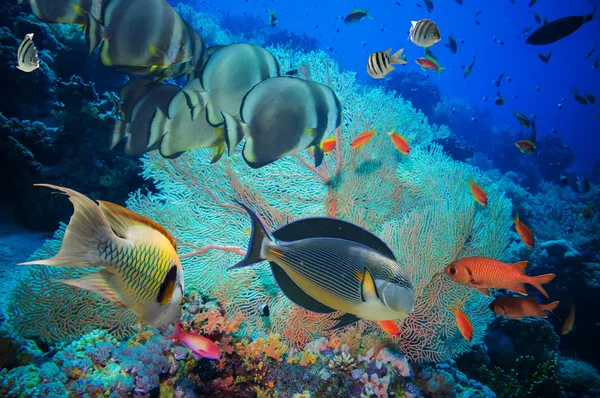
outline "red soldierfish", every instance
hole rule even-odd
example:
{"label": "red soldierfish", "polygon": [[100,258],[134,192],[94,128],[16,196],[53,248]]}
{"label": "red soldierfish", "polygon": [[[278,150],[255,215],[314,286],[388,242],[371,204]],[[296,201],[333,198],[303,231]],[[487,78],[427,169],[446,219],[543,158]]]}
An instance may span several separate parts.
{"label": "red soldierfish", "polygon": [[525,298],[507,296],[496,298],[489,306],[489,309],[498,315],[514,319],[520,319],[526,317],[534,317],[547,318],[546,310],[552,312],[559,304],[559,300],[548,304],[538,304],[535,297]]}
{"label": "red soldierfish", "polygon": [[461,306],[461,302],[457,301],[456,307],[449,307],[450,310],[454,312],[457,325],[460,332],[464,339],[471,343],[473,335],[473,327],[470,320],[466,314],[462,311]]}
{"label": "red soldierfish", "polygon": [[399,134],[395,132],[391,132],[389,133],[388,133],[392,142],[396,149],[397,149],[403,154],[408,155],[410,152],[410,148],[407,142],[404,137]]}
{"label": "red soldierfish", "polygon": [[573,330],[574,326],[575,314],[575,307],[573,304],[561,331],[561,335],[565,335],[569,333]]}
{"label": "red soldierfish", "polygon": [[470,286],[475,288],[484,295],[489,296],[489,288],[498,289],[505,289],[526,295],[524,284],[529,284],[533,286],[547,298],[550,298],[542,285],[549,283],[556,276],[553,274],[548,274],[537,276],[529,276],[525,274],[525,269],[527,265],[527,260],[512,264],[505,263],[500,261],[485,257],[467,257],[453,262],[444,269],[445,273],[455,282],[466,286]]}
{"label": "red soldierfish", "polygon": [[478,185],[475,183],[474,178],[469,182],[466,183],[470,186],[470,190],[474,200],[478,203],[483,206],[487,206],[488,202],[487,195],[485,191]]}
{"label": "red soldierfish", "polygon": [[517,211],[515,220],[513,220],[515,224],[516,230],[524,244],[529,248],[532,249],[534,248],[534,237],[530,229],[521,221]]}
{"label": "red soldierfish", "polygon": [[399,334],[399,330],[397,326],[394,321],[390,320],[386,320],[388,321],[377,321],[377,322],[384,331],[393,336],[398,336]]}
{"label": "red soldierfish", "polygon": [[220,351],[214,342],[203,336],[197,334],[184,332],[178,322],[176,323],[173,333],[165,339],[182,341],[181,342],[191,350],[193,354],[209,359],[220,359]]}
{"label": "red soldierfish", "polygon": [[362,147],[372,139],[372,138],[375,134],[375,127],[373,130],[369,131],[365,131],[361,133],[351,142],[350,147],[353,149],[357,149]]}

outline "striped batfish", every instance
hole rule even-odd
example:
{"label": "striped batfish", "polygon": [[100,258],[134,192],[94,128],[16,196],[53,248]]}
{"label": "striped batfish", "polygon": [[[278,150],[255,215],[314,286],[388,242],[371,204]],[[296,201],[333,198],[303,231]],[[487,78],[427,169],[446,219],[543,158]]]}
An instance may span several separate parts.
{"label": "striped batfish", "polygon": [[185,91],[200,90],[201,86],[198,78],[188,82],[185,87],[174,96],[170,102],[166,113],[157,107],[150,123],[150,131],[149,142],[160,142],[158,149],[161,155],[166,158],[175,158],[187,151],[203,148],[215,148],[212,163],[218,161],[224,152],[226,146],[223,129],[219,127],[213,127],[207,122],[206,107],[203,107],[199,116],[193,119],[192,114],[193,109],[189,106]]}
{"label": "striped batfish", "polygon": [[322,141],[341,125],[342,107],[338,98],[332,89],[324,85],[291,77],[272,77],[258,84],[243,98],[239,116],[241,121],[226,112],[222,112],[225,122],[225,136],[230,156],[242,137],[246,139],[242,154],[247,164],[254,169],[262,167],[284,157],[312,147],[316,166],[320,165],[323,158]]}
{"label": "striped batfish", "polygon": [[252,221],[252,231],[246,257],[230,269],[250,266],[265,260],[269,261],[273,275],[282,291],[291,301],[311,311],[321,313],[343,312],[334,328],[345,326],[362,319],[384,322],[406,317],[414,311],[414,292],[406,269],[396,262],[390,249],[378,237],[355,225],[342,220],[320,217],[298,220],[269,233],[256,215],[243,204]]}
{"label": "striped batfish", "polygon": [[41,21],[53,23],[62,23],[86,25],[88,22],[88,12],[96,19],[100,20],[102,15],[102,5],[109,0],[19,0],[18,3],[21,4],[26,2],[30,4],[34,16]]}
{"label": "striped batfish", "polygon": [[406,64],[407,62],[402,56],[404,49],[400,49],[390,57],[391,48],[381,52],[376,52],[370,55],[367,64],[367,72],[373,79],[382,79],[395,69],[393,64]]}
{"label": "striped batfish", "polygon": [[424,19],[419,21],[411,21],[412,26],[410,29],[410,40],[418,46],[423,47],[429,47],[435,44],[441,40],[441,36],[440,31],[437,25],[432,21],[428,19]]}
{"label": "striped batfish", "polygon": [[102,23],[88,13],[89,24],[86,33],[86,40],[90,55],[101,42],[100,59],[103,64],[123,73],[137,74],[160,73],[171,66],[187,62],[193,59],[193,51],[187,27],[183,20],[165,0],[111,0],[105,5],[102,15]]}
{"label": "striped batfish", "polygon": [[137,315],[141,324],[156,327],[166,326],[180,319],[184,288],[184,281],[181,263],[178,257],[175,239],[164,227],[147,218],[120,206],[100,200],[98,204],[74,190],[46,184],[39,184],[35,186],[45,186],[65,193],[74,206],[74,213],[67,227],[59,252],[52,258],[21,263],[28,265],[32,264],[65,267],[103,267],[102,269],[75,280],[60,280],[61,283],[91,291],[120,306],[129,309]]}
{"label": "striped batfish", "polygon": [[31,72],[39,68],[40,64],[38,53],[38,51],[33,41],[34,33],[29,33],[31,34],[26,34],[24,39],[18,49],[17,54],[17,69],[18,69],[24,72]]}
{"label": "striped batfish", "polygon": [[239,113],[241,104],[244,97],[255,85],[271,77],[280,76],[280,66],[276,58],[268,51],[258,46],[251,44],[241,43],[224,46],[216,50],[207,63],[201,75],[200,80],[203,90],[184,90],[194,108],[194,118],[206,105],[207,109],[207,116],[209,123],[216,127],[224,124],[224,119],[220,112],[223,111],[235,116]]}
{"label": "striped batfish", "polygon": [[160,136],[158,141],[151,141],[149,127],[156,108],[160,108],[163,112],[167,111],[170,101],[180,89],[177,85],[163,84],[154,87],[149,91],[140,97],[135,103],[128,118],[124,120],[120,119],[115,120],[115,124],[112,132],[110,148],[112,149],[126,137],[124,151],[127,156],[138,156],[144,153],[157,149],[160,144]]}
{"label": "striped batfish", "polygon": [[138,79],[131,79],[119,89],[119,101],[114,103],[114,108],[113,115],[118,115],[120,119],[127,122],[131,121],[131,112],[136,102],[145,94],[152,90],[152,80],[147,78],[140,78]]}

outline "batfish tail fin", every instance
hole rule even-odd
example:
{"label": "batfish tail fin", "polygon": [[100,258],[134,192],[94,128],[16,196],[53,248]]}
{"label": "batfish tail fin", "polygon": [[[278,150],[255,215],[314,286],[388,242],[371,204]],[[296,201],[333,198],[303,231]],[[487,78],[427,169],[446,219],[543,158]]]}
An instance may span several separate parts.
{"label": "batfish tail fin", "polygon": [[252,230],[247,250],[246,257],[235,265],[228,269],[233,269],[240,268],[252,265],[265,260],[265,258],[262,254],[262,246],[265,241],[270,242],[276,241],[266,229],[256,214],[249,208],[245,205],[240,203],[240,205],[247,211],[251,218],[252,224]]}
{"label": "batfish tail fin", "polygon": [[112,150],[123,140],[128,130],[129,124],[123,120],[115,119],[115,122],[111,136],[110,142],[109,149]]}

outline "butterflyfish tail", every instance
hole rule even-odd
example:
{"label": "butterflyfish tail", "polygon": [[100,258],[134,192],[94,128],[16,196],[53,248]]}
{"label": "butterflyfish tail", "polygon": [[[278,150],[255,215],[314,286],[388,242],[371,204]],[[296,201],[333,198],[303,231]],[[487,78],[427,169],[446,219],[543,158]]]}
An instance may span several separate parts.
{"label": "butterflyfish tail", "polygon": [[240,206],[244,208],[251,218],[252,224],[252,229],[246,255],[244,259],[228,269],[241,268],[255,264],[266,259],[262,252],[263,243],[269,243],[275,240],[266,229],[258,217],[250,208],[243,204],[239,203]]}

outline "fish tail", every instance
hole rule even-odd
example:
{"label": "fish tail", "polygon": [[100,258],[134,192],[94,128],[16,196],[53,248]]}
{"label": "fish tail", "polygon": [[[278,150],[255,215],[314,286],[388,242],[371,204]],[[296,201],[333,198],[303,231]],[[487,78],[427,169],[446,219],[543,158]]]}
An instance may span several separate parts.
{"label": "fish tail", "polygon": [[595,5],[593,9],[592,13],[589,14],[584,17],[584,19],[583,23],[585,23],[591,21],[594,17],[597,10],[597,5]]}
{"label": "fish tail", "polygon": [[402,58],[402,55],[404,50],[403,48],[399,50],[390,57],[390,63],[393,64],[405,64],[408,62]]}
{"label": "fish tail", "polygon": [[542,286],[543,285],[548,283],[554,279],[556,275],[554,274],[546,274],[544,275],[536,276],[531,278],[529,283],[533,286],[541,293],[547,298],[549,298],[548,294]]}
{"label": "fish tail", "polygon": [[150,121],[148,132],[148,142],[147,147],[149,148],[160,141],[164,135],[168,132],[171,124],[171,120],[167,116],[161,109],[157,107],[154,112]]}
{"label": "fish tail", "polygon": [[112,150],[121,142],[126,135],[129,123],[128,123],[123,120],[119,119],[115,119],[115,124],[114,124],[111,136],[109,149]]}
{"label": "fish tail", "polygon": [[103,261],[99,253],[99,245],[113,241],[116,237],[108,221],[97,204],[86,196],[70,189],[48,184],[33,184],[37,186],[43,186],[60,191],[68,196],[74,207],[74,212],[68,225],[59,251],[53,258],[25,262],[18,265],[33,265],[31,264],[67,267],[86,267],[99,266]]}
{"label": "fish tail", "polygon": [[169,336],[164,338],[166,340],[180,340],[184,338],[185,333],[182,329],[179,323],[177,321],[174,326],[174,331]]}
{"label": "fish tail", "polygon": [[92,53],[105,38],[106,34],[106,28],[95,18],[89,13],[87,14],[88,22],[88,27],[85,32],[85,38],[88,45],[88,55],[91,55]]}
{"label": "fish tail", "polygon": [[439,67],[438,70],[438,77],[440,77],[441,73],[441,71],[445,69],[445,67]]}
{"label": "fish tail", "polygon": [[365,17],[369,18],[370,19],[376,19],[369,14],[369,10],[368,8],[365,12]]}
{"label": "fish tail", "polygon": [[547,311],[552,312],[556,309],[560,302],[558,301],[557,301],[547,304],[541,306],[542,311]]}
{"label": "fish tail", "polygon": [[240,203],[241,206],[247,211],[251,218],[252,224],[252,229],[248,246],[246,257],[235,265],[228,269],[233,269],[240,268],[252,265],[267,259],[262,254],[263,242],[271,242],[275,240],[266,229],[256,214],[244,204]]}
{"label": "fish tail", "polygon": [[221,113],[225,122],[224,126],[225,134],[225,138],[228,149],[229,155],[232,155],[235,149],[244,136],[248,134],[249,130],[249,126],[246,124],[238,120],[233,116],[226,112],[222,111]]}

